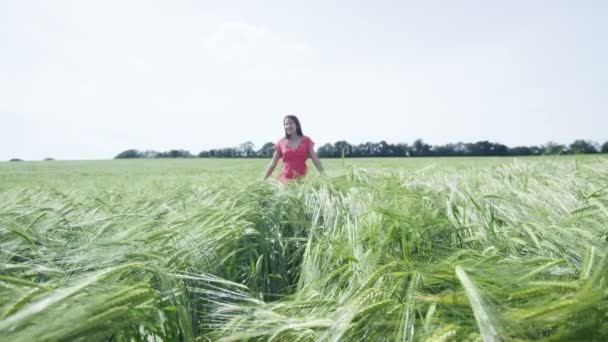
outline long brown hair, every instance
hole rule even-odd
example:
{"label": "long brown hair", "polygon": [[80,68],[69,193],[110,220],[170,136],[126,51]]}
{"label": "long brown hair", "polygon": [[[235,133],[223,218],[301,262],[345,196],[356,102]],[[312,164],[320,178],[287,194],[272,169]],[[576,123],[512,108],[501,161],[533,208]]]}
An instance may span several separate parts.
{"label": "long brown hair", "polygon": [[[296,132],[298,136],[303,136],[303,132],[302,131],[300,122],[298,118],[294,115],[286,115],[283,119],[283,126],[286,119],[291,119],[296,125]],[[285,137],[288,138],[289,138],[289,136],[286,131],[285,133]]]}

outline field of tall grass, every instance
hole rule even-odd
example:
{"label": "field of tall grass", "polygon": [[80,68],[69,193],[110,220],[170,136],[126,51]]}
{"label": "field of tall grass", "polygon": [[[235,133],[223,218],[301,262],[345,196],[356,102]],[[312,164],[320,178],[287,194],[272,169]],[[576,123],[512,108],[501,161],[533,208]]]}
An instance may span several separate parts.
{"label": "field of tall grass", "polygon": [[608,333],[608,158],[604,156],[572,156],[548,158],[448,158],[324,160],[328,175],[320,178],[312,167],[306,180],[283,187],[276,180],[258,181],[268,160],[161,160],[0,163],[0,340],[5,341],[360,341],[607,341]]}

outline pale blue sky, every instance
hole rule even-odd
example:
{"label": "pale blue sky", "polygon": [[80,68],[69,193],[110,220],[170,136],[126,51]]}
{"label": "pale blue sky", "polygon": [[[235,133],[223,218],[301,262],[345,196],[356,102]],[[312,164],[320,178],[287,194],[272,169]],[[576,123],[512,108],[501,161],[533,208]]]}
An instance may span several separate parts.
{"label": "pale blue sky", "polygon": [[204,149],[234,146],[251,139],[258,147],[281,136],[283,114],[294,113],[300,117],[305,133],[319,144],[343,139],[355,144],[367,141],[410,142],[419,137],[432,144],[489,140],[513,146],[552,142],[569,143],[581,137],[602,143],[608,139],[608,43],[608,2],[596,1],[230,1],[13,1],[0,2],[0,161],[12,158],[107,159],[128,148],[164,150],[182,148],[197,153]]}

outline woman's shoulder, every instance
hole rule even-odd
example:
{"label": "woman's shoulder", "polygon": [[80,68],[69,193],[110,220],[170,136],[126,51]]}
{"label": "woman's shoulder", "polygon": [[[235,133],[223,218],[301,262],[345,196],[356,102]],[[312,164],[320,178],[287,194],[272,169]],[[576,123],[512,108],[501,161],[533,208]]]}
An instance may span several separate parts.
{"label": "woman's shoulder", "polygon": [[303,135],[303,139],[309,144],[314,144],[314,141],[310,137],[305,135],[304,137]]}

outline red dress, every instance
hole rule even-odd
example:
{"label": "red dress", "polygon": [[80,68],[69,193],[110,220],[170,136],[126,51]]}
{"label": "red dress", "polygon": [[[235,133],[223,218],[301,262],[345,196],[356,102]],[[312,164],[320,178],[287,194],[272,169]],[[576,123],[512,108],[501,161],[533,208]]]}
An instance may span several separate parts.
{"label": "red dress", "polygon": [[309,150],[311,146],[314,146],[314,142],[307,136],[303,136],[301,139],[299,144],[294,148],[290,147],[286,138],[282,138],[275,144],[275,148],[279,156],[282,158],[283,162],[282,168],[279,177],[280,181],[284,183],[290,180],[296,179],[305,175],[307,171],[306,161],[309,157]]}

